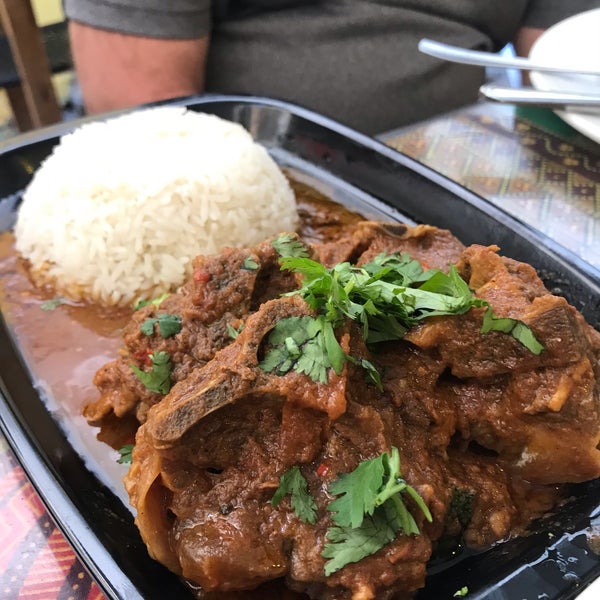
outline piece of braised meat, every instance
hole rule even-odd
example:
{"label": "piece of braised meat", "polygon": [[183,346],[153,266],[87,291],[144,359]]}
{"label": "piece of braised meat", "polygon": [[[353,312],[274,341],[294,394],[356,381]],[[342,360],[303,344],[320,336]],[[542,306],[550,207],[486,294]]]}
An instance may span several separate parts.
{"label": "piece of braised meat", "polygon": [[[355,226],[340,243],[314,245],[312,254],[328,264],[341,259],[363,264],[381,252],[409,252],[428,267],[447,268],[452,261],[478,297],[488,300],[497,316],[514,318],[528,326],[545,349],[537,356],[505,332],[481,333],[483,309],[472,309],[464,315],[433,317],[409,331],[404,339],[367,349],[358,326],[348,321],[336,331],[343,349],[358,362],[347,362],[340,376],[330,371],[326,385],[294,371],[279,377],[260,368],[267,335],[283,317],[311,315],[313,310],[298,296],[277,297],[296,283],[282,277],[269,250],[230,252],[219,259],[199,259],[201,264],[237,259],[250,254],[258,258],[261,302],[226,309],[244,324],[236,338],[225,338],[227,320],[213,302],[206,307],[215,316],[202,324],[206,331],[220,330],[221,344],[177,376],[170,392],[145,403],[126,486],[137,515],[136,522],[152,556],[208,593],[252,589],[275,579],[284,578],[288,588],[315,598],[364,600],[407,597],[424,585],[427,564],[433,548],[447,535],[463,535],[467,543],[478,548],[522,531],[532,519],[553,506],[566,482],[578,482],[600,476],[600,385],[600,337],[565,300],[549,294],[531,267],[500,256],[495,247],[473,246],[465,249],[446,232],[427,227],[412,228],[366,223]],[[327,507],[332,498],[328,487],[338,476],[395,447],[399,450],[403,477],[420,495],[433,515],[431,524],[409,503],[420,534],[400,535],[377,551],[326,576],[323,552],[332,517]],[[272,500],[282,475],[292,467],[299,467],[317,506],[316,523],[303,522],[296,514],[288,497],[274,507]],[[381,388],[369,384],[359,363],[363,358],[373,363],[381,375]],[[195,289],[196,299],[211,298],[207,281]],[[171,350],[180,366],[189,360]],[[458,511],[456,498],[469,499]],[[203,314],[201,301],[193,306],[197,314]]]}
{"label": "piece of braised meat", "polygon": [[[237,330],[245,317],[264,301],[297,287],[294,275],[280,270],[277,254],[269,240],[251,249],[225,249],[221,254],[213,256],[200,256],[195,259],[192,279],[183,286],[179,293],[169,295],[157,305],[151,303],[136,311],[123,333],[125,346],[121,357],[103,367],[96,373],[94,381],[100,392],[100,398],[84,407],[84,415],[90,424],[100,425],[111,416],[122,417],[133,413],[139,422],[144,422],[148,408],[160,400],[163,394],[153,392],[143,385],[131,368],[132,364],[143,370],[149,367],[151,353],[168,352],[173,366],[170,379],[173,383],[185,379],[193,369],[211,360],[216,352],[231,342],[230,328]],[[175,315],[181,319],[181,331],[172,337],[143,334],[141,324],[162,314]]]}
{"label": "piece of braised meat", "polygon": [[[120,357],[102,367],[96,374],[94,382],[100,393],[99,398],[85,406],[84,415],[90,424],[98,426],[113,425],[115,419],[133,417],[138,424],[144,422],[148,408],[159,401],[163,395],[145,387],[132,369],[131,364],[145,371],[151,366],[150,353],[167,352],[173,365],[171,376],[172,384],[185,379],[194,368],[204,365],[221,349],[232,341],[231,331],[239,329],[245,318],[263,303],[297,287],[296,276],[280,269],[277,254],[270,239],[253,248],[236,249],[228,248],[218,255],[196,257],[193,276],[177,294],[171,294],[156,306],[153,302],[136,311],[123,333],[124,345]],[[334,239],[325,238],[311,247],[314,257],[327,266],[346,261],[355,262],[366,251],[402,251],[423,259],[432,267],[447,269],[449,264],[457,260],[463,247],[461,243],[447,231],[428,226],[407,227],[401,224],[389,224],[366,221],[356,222],[350,221],[341,233],[336,226]],[[162,314],[172,314],[181,318],[182,331],[171,337],[143,334],[141,324]]]}
{"label": "piece of braised meat", "polygon": [[[305,375],[293,372],[281,377],[267,373],[259,367],[261,341],[281,318],[311,314],[307,304],[297,296],[268,302],[248,319],[242,332],[233,343],[216,354],[213,360],[181,382],[158,404],[149,411],[147,421],[138,430],[132,466],[125,483],[137,513],[136,521],[152,555],[177,573],[201,585],[205,591],[247,589],[283,576],[291,589],[324,598],[384,598],[421,588],[432,544],[428,535],[398,537],[380,552],[326,577],[321,554],[329,521],[327,485],[336,475],[353,469],[361,460],[380,454],[403,440],[402,426],[393,409],[375,388],[366,384],[360,368],[350,366],[339,376],[330,373],[328,384],[316,383]],[[270,503],[282,473],[300,464],[318,508],[318,520],[313,526],[296,518],[287,500],[275,507]],[[434,497],[429,475],[417,466],[411,470],[413,485],[427,501],[439,524],[445,504]],[[342,335],[342,347],[349,352],[352,336],[360,348],[360,331]]]}
{"label": "piece of braised meat", "polygon": [[492,451],[520,477],[533,483],[581,482],[597,477],[600,470],[600,390],[598,384],[600,361],[600,334],[585,322],[582,316],[563,299],[548,292],[531,266],[498,255],[495,248],[472,246],[464,251],[458,266],[475,295],[489,301],[497,314],[518,319],[528,325],[545,348],[538,357],[510,336],[497,332],[480,334],[481,308],[453,318],[431,319],[409,333],[406,339],[422,349],[439,354],[447,370],[437,387],[453,399],[458,415],[457,429],[465,440],[471,440]]}

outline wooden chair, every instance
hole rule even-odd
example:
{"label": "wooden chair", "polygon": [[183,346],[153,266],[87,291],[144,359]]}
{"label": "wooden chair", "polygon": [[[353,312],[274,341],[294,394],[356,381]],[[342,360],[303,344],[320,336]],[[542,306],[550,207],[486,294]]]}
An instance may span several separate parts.
{"label": "wooden chair", "polygon": [[0,0],[0,88],[5,88],[18,128],[23,131],[62,121],[62,113],[51,80],[52,73],[68,70],[72,65],[68,44],[67,22],[59,23],[40,28],[36,23],[30,0]]}

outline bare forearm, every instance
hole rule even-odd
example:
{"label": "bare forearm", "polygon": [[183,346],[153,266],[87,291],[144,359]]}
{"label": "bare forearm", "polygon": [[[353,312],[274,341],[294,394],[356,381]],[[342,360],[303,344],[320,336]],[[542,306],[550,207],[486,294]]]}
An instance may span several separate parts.
{"label": "bare forearm", "polygon": [[87,112],[91,114],[103,112],[174,97],[203,92],[206,60],[209,37],[187,40],[155,39],[122,34],[94,28],[72,21],[69,26],[71,44],[77,75],[82,91]]}
{"label": "bare forearm", "polygon": [[[528,56],[532,46],[544,31],[544,28],[522,27],[517,33],[513,42],[514,47],[517,55],[526,57]],[[529,72],[523,71],[521,75],[523,84],[530,84]]]}
{"label": "bare forearm", "polygon": [[528,56],[530,50],[535,41],[537,40],[544,31],[544,28],[522,27],[518,32],[514,40],[514,45],[516,53],[520,56]]}

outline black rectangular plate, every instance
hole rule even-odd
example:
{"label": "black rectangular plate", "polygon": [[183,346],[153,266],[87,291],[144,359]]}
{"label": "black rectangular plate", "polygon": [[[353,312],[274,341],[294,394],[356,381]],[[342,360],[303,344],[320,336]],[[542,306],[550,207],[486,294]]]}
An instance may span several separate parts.
{"label": "black rectangular plate", "polygon": [[[534,265],[550,290],[567,298],[596,328],[600,328],[600,272],[543,235],[437,173],[377,141],[305,109],[279,101],[256,97],[226,96],[198,96],[166,103],[215,114],[244,125],[258,142],[266,146],[278,163],[335,199],[370,216],[430,224],[449,229],[465,243],[498,244],[503,254]],[[0,330],[0,425],[11,446],[51,514],[105,594],[115,600],[191,598],[189,590],[175,576],[149,558],[128,508],[89,470],[39,396],[17,347],[2,319]],[[575,597],[600,574],[600,558],[587,546],[588,533],[596,529],[600,511],[600,481],[577,486],[573,501],[542,522],[531,535],[497,545],[484,553],[464,553],[449,561],[431,564],[426,588],[417,594],[418,600],[450,599],[457,590],[467,585],[470,599],[492,598],[496,600],[530,599],[565,600]],[[59,125],[15,138],[0,146],[0,231],[12,228],[21,193],[36,170],[62,135],[88,119]]]}

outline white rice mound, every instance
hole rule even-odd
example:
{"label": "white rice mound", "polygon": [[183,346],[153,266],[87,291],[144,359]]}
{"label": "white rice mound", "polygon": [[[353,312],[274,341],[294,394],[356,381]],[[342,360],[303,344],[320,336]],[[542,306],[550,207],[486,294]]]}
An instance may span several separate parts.
{"label": "white rice mound", "polygon": [[217,253],[225,246],[248,247],[282,231],[294,231],[298,223],[294,194],[287,180],[267,151],[241,126],[214,116],[176,107],[160,107],[138,111],[104,121],[86,124],[64,137],[36,172],[23,197],[15,228],[16,250],[30,262],[31,275],[37,285],[50,285],[59,293],[76,300],[90,301],[108,305],[128,305],[138,299],[149,299],[174,290],[192,274],[191,261],[196,255]]}

